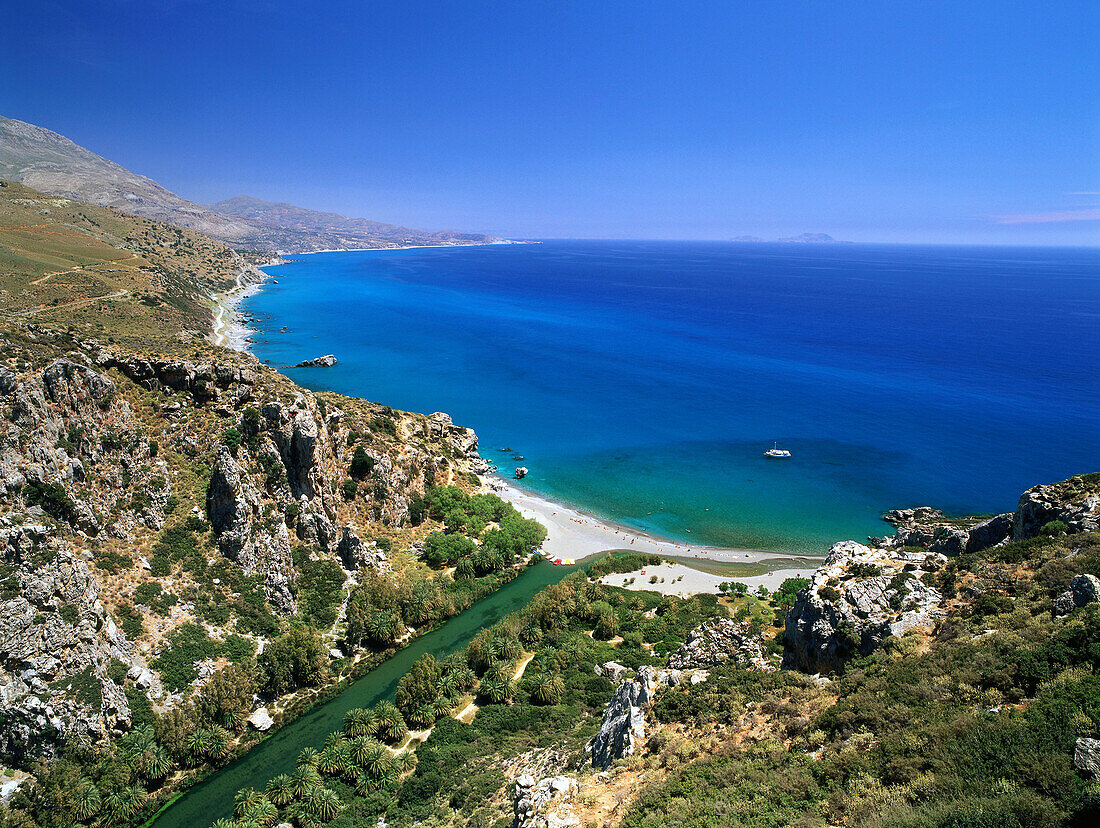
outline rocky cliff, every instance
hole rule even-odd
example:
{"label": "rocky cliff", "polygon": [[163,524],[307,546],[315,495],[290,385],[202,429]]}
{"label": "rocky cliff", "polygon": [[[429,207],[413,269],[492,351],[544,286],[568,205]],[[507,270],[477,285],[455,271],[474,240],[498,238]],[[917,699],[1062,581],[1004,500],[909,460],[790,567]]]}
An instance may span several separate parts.
{"label": "rocky cliff", "polygon": [[[1080,475],[1058,483],[1036,486],[1021,494],[1016,511],[981,520],[954,520],[929,507],[897,510],[884,516],[898,527],[894,537],[872,539],[871,547],[850,541],[836,543],[786,616],[784,666],[811,672],[826,672],[840,668],[848,658],[869,653],[891,636],[900,636],[913,627],[929,627],[942,613],[943,595],[926,582],[952,558],[975,553],[1013,541],[1024,541],[1043,534],[1055,535],[1097,531],[1100,526],[1100,474]],[[1095,578],[1081,576],[1058,601],[1058,611],[1067,612],[1092,600]]]}
{"label": "rocky cliff", "polygon": [[[208,350],[209,358],[192,361],[135,354],[108,343],[33,326],[3,346],[0,373],[0,538],[3,544],[0,656],[0,743],[8,754],[51,753],[59,744],[79,738],[101,741],[124,732],[131,721],[126,692],[145,692],[154,706],[177,703],[163,691],[153,666],[174,630],[197,620],[216,642],[230,634],[263,640],[235,621],[210,623],[219,613],[198,608],[220,603],[247,611],[237,592],[216,572],[218,555],[260,584],[263,598],[277,618],[298,613],[297,594],[303,587],[294,554],[343,566],[349,584],[360,567],[381,568],[387,558],[374,539],[404,531],[411,501],[424,493],[426,483],[460,481],[481,465],[474,432],[455,426],[446,415],[409,415],[359,400],[314,396],[246,356]],[[156,607],[151,595],[172,596],[172,608]],[[350,488],[352,455],[365,457]],[[127,636],[116,621],[125,617],[133,630]]]}

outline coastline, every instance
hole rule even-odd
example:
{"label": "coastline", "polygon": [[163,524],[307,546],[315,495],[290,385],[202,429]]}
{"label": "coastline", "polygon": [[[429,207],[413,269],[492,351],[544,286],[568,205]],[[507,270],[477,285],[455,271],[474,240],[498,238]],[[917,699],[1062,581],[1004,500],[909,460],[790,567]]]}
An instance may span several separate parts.
{"label": "coastline", "polygon": [[[518,487],[503,477],[492,475],[487,477],[486,488],[508,501],[526,517],[535,518],[546,527],[548,534],[542,548],[542,555],[552,561],[557,559],[577,561],[611,550],[624,550],[667,557],[690,558],[733,564],[754,564],[767,566],[769,561],[789,565],[791,561],[806,561],[805,569],[816,569],[821,557],[760,550],[714,547],[679,542],[613,523],[562,503],[557,502]],[[714,584],[731,579],[731,576],[714,576],[677,564],[687,570],[715,579]]]}
{"label": "coastline", "polygon": [[[820,562],[821,557],[753,549],[712,547],[664,538],[617,523],[519,487],[506,478],[494,474],[485,477],[485,488],[502,496],[526,517],[535,518],[546,527],[548,535],[540,553],[545,559],[578,562],[610,550],[622,550],[682,559],[696,559],[730,565],[748,565],[771,570],[764,573],[742,576],[713,574],[680,562],[661,565],[664,583],[648,584],[648,576],[627,588],[651,589],[668,594],[680,594],[686,589],[717,593],[717,584],[736,579],[753,587],[762,586],[772,589],[786,577],[814,570]],[[214,316],[211,338],[216,345],[247,353],[251,351],[252,337],[256,332],[245,324],[238,309],[241,302],[261,291],[271,276],[257,267],[252,271],[262,278],[241,283],[248,271],[242,269],[236,280],[236,286],[222,294],[212,295]],[[363,251],[383,251],[427,247],[444,248],[488,245],[423,245],[400,248],[368,248]],[[617,579],[616,586],[631,577],[627,575],[606,576]],[[296,254],[303,255],[325,252],[353,252],[347,249]],[[806,564],[800,569],[790,569],[792,561]],[[539,242],[494,242],[493,244],[526,244]]]}
{"label": "coastline", "polygon": [[353,248],[343,248],[323,249],[305,252],[291,252],[279,251],[278,256],[306,256],[321,253],[360,252],[391,252],[400,250],[421,249],[445,249],[490,246],[499,246],[537,244],[541,244],[541,241],[526,241],[500,240],[499,241],[462,244],[409,245],[390,247]]}
{"label": "coastline", "polygon": [[270,277],[258,268],[254,269],[263,277],[257,281],[242,284],[241,279],[246,271],[242,270],[236,277],[236,286],[225,293],[211,295],[213,315],[212,330],[209,338],[215,345],[241,352],[250,352],[251,338],[256,332],[245,325],[238,308],[243,300],[259,292]]}

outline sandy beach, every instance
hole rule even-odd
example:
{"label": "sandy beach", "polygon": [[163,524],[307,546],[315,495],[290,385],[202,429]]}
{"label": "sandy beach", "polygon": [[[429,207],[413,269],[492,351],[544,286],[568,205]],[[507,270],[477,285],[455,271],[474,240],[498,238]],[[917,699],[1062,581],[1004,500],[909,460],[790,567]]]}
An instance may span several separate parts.
{"label": "sandy beach", "polygon": [[245,273],[242,269],[236,279],[236,287],[226,293],[211,296],[214,311],[211,336],[213,344],[243,352],[249,351],[251,337],[255,332],[244,324],[238,311],[239,304],[246,298],[253,295],[261,290],[267,278],[259,281],[242,284],[241,280]]}
{"label": "sandy beach", "polygon": [[[679,543],[598,519],[583,512],[526,491],[502,478],[489,477],[488,487],[511,503],[526,517],[535,518],[547,528],[548,535],[543,547],[543,554],[550,559],[571,559],[575,561],[609,550],[627,550],[667,556],[690,557],[721,562],[747,564],[766,564],[769,560],[789,564],[792,559],[806,560],[806,568],[813,570],[821,558],[816,556],[801,556],[758,550],[711,547]],[[728,575],[717,578],[716,583],[734,578]],[[685,566],[684,570],[698,571]],[[745,578],[735,578],[747,583]]]}
{"label": "sandy beach", "polygon": [[[752,576],[714,575],[674,562],[665,562],[658,566],[648,567],[641,571],[606,575],[600,579],[602,583],[634,590],[655,591],[665,595],[688,596],[701,593],[719,593],[719,584],[733,582],[745,583],[752,591],[762,586],[773,592],[786,578],[799,577],[810,577],[817,567],[810,561],[806,567],[776,569],[766,573]],[[655,583],[650,580],[655,577]]]}

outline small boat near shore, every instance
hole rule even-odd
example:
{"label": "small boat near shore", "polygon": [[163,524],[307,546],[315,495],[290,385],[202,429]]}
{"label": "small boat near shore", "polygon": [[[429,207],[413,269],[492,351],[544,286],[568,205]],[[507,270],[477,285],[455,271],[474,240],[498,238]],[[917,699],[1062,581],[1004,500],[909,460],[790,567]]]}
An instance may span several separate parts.
{"label": "small boat near shore", "polygon": [[779,458],[784,458],[792,456],[790,451],[785,449],[779,449],[777,446],[777,440],[773,444],[773,448],[764,452],[764,455],[768,457]]}

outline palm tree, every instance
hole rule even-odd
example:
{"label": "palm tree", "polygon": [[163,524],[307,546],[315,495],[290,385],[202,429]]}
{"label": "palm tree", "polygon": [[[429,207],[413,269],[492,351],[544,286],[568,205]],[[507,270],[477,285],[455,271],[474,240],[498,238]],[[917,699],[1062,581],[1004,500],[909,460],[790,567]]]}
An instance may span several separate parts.
{"label": "palm tree", "polygon": [[293,781],[289,775],[285,774],[279,774],[267,783],[265,794],[268,799],[278,807],[284,807],[288,805],[294,797],[293,786]]}
{"label": "palm tree", "polygon": [[381,700],[374,709],[375,718],[378,726],[378,735],[383,739],[389,742],[396,742],[404,738],[407,732],[406,724],[398,708],[390,700]]}
{"label": "palm tree", "polygon": [[165,749],[160,744],[155,744],[141,753],[134,767],[139,776],[150,781],[163,779],[172,768],[172,762]]}
{"label": "palm tree", "polygon": [[306,811],[324,822],[328,822],[335,818],[343,808],[343,804],[336,793],[330,789],[322,787],[313,787],[303,799],[303,806]]}
{"label": "palm tree", "polygon": [[441,697],[449,697],[457,695],[459,688],[453,671],[449,672],[445,672],[441,677],[437,685],[437,689]]}
{"label": "palm tree", "polygon": [[307,766],[315,767],[318,759],[318,752],[313,747],[306,747],[300,753],[296,761],[296,767],[301,768]]}
{"label": "palm tree", "polygon": [[467,690],[471,688],[475,685],[477,680],[476,675],[472,669],[466,665],[456,665],[448,674],[454,678],[456,686],[459,690]]}
{"label": "palm tree", "polygon": [[317,769],[320,773],[328,775],[340,775],[348,763],[349,757],[336,745],[325,747],[320,753],[317,764]]}
{"label": "palm tree", "polygon": [[324,748],[339,748],[347,744],[347,737],[341,732],[332,732],[327,735],[324,744]]}
{"label": "palm tree", "polygon": [[358,796],[365,797],[370,793],[378,789],[379,785],[377,781],[368,773],[365,771],[358,774],[355,784],[355,789]]}
{"label": "palm tree", "polygon": [[415,751],[411,750],[404,750],[395,757],[398,764],[403,772],[414,769],[417,763],[417,757]]}
{"label": "palm tree", "polygon": [[389,756],[388,750],[377,742],[374,746],[364,751],[364,755],[360,764],[367,773],[373,778],[377,779],[385,761]]}
{"label": "palm tree", "polygon": [[224,759],[228,755],[230,736],[228,732],[222,727],[215,725],[209,729],[211,736],[211,747],[206,756],[213,762],[218,762]]}
{"label": "palm tree", "polygon": [[433,708],[431,704],[425,704],[419,706],[409,714],[408,719],[410,723],[420,728],[430,727],[436,721],[436,717]]}
{"label": "palm tree", "polygon": [[239,818],[244,818],[260,803],[267,800],[262,794],[250,787],[239,790],[234,799],[234,814]]}
{"label": "palm tree", "polygon": [[400,768],[397,761],[394,757],[387,755],[380,764],[376,776],[381,784],[388,784],[396,781],[400,774]]}
{"label": "palm tree", "polygon": [[373,712],[363,708],[354,708],[346,713],[344,717],[344,730],[347,736],[352,737],[375,735],[377,724]]}
{"label": "palm tree", "polygon": [[564,682],[560,675],[545,675],[538,676],[533,691],[533,697],[539,704],[558,704],[564,694]]}
{"label": "palm tree", "polygon": [[245,815],[245,819],[265,828],[268,828],[276,822],[278,818],[278,809],[273,803],[265,798],[263,798]]}
{"label": "palm tree", "polygon": [[514,685],[508,676],[498,669],[491,672],[483,679],[479,688],[479,693],[491,702],[498,704],[504,703],[512,699],[514,695]]}
{"label": "palm tree", "polygon": [[500,649],[504,659],[514,661],[519,659],[523,652],[522,647],[517,638],[510,636],[501,639]]}
{"label": "palm tree", "polygon": [[224,818],[220,818],[212,824],[211,828],[238,828],[239,823],[234,820]]}
{"label": "palm tree", "polygon": [[74,790],[74,808],[75,816],[81,821],[87,821],[98,813],[102,805],[101,795],[97,787],[88,778],[82,778]]}
{"label": "palm tree", "polygon": [[292,793],[294,799],[302,799],[307,794],[309,790],[322,784],[322,777],[315,767],[311,765],[301,766],[291,775],[292,785]]}
{"label": "palm tree", "polygon": [[432,713],[433,721],[445,717],[451,713],[455,705],[455,699],[452,697],[441,697],[433,701],[430,706]]}
{"label": "palm tree", "polygon": [[190,763],[199,764],[209,756],[215,745],[214,735],[209,729],[198,729],[189,734],[186,741],[187,752]]}
{"label": "palm tree", "polygon": [[384,752],[384,747],[374,738],[370,736],[363,736],[353,739],[350,745],[350,756],[353,762],[360,766],[364,766],[369,757],[373,756],[376,750],[380,750]]}
{"label": "palm tree", "polygon": [[137,811],[145,799],[146,793],[143,789],[134,786],[113,790],[104,800],[104,804],[108,813],[108,824],[118,824],[129,820]]}

